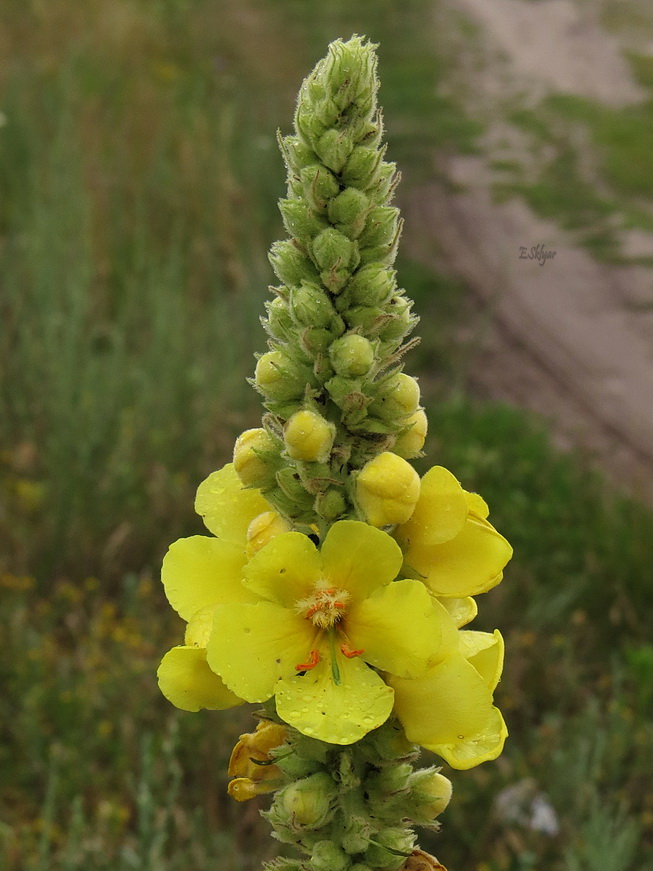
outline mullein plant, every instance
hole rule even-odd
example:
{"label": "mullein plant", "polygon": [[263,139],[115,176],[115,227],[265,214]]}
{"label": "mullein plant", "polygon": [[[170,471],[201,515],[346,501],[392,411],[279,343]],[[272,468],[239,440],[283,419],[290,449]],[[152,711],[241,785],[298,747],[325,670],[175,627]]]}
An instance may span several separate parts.
{"label": "mullein plant", "polygon": [[413,825],[434,829],[451,796],[451,784],[437,766],[414,770],[420,746],[437,754],[455,769],[467,769],[500,755],[508,730],[492,699],[504,662],[502,635],[464,629],[478,612],[474,596],[496,586],[513,551],[488,521],[488,507],[479,494],[466,492],[451,472],[435,465],[421,479],[409,461],[421,456],[428,426],[417,381],[402,371],[417,319],[393,269],[402,223],[391,201],[399,178],[395,165],[385,160],[381,114],[378,109],[375,47],[358,36],[335,43],[302,85],[295,115],[295,133],[278,139],[288,172],[288,192],[279,205],[289,239],[273,244],[270,259],[277,279],[264,321],[269,349],[258,358],[253,381],[265,408],[261,427],[245,431],[236,441],[232,462],[200,484],[195,505],[211,535],[180,539],[169,548],[161,575],[169,602],[187,624],[183,643],[165,654],[157,674],[163,694],[181,710],[225,709],[248,702],[262,705],[256,730],[240,737],[230,760],[228,793],[239,802],[268,791],[275,794],[266,816],[279,840],[297,848],[301,858],[280,858],[268,866],[281,871],[384,871],[444,868],[416,846]]}

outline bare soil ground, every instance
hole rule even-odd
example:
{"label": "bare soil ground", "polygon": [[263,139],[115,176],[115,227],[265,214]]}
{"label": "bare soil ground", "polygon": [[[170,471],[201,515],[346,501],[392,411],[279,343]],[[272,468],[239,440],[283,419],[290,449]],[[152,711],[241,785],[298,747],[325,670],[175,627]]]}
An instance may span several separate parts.
{"label": "bare soil ground", "polygon": [[[501,204],[493,202],[487,158],[451,158],[447,166],[438,168],[461,192],[451,193],[451,184],[437,182],[415,190],[402,206],[408,224],[404,245],[415,258],[443,266],[464,278],[473,295],[476,309],[491,314],[471,370],[471,381],[482,395],[519,404],[552,419],[556,441],[563,447],[580,446],[592,452],[605,472],[629,493],[653,500],[653,270],[639,266],[609,266],[595,262],[564,230],[532,213],[518,198]],[[477,91],[491,95],[508,70],[516,86],[534,95],[553,90],[575,93],[618,105],[642,99],[642,93],[630,77],[617,40],[601,30],[592,4],[555,0],[456,0],[459,9],[482,26],[483,39],[496,46],[501,65],[484,69]],[[653,246],[653,236],[641,243]]]}

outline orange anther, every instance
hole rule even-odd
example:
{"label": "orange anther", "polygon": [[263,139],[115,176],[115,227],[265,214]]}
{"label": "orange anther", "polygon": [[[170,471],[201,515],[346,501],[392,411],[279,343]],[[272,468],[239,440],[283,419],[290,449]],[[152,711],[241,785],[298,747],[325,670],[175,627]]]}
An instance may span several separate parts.
{"label": "orange anther", "polygon": [[346,604],[338,601],[336,601],[332,603],[334,608],[340,609],[344,609],[346,608]]}
{"label": "orange anther", "polygon": [[349,647],[347,643],[341,643],[341,652],[348,658],[352,658],[360,655],[364,653],[364,649],[353,650]]}
{"label": "orange anther", "polygon": [[305,664],[297,664],[294,668],[298,671],[307,671],[313,668],[318,664],[319,660],[319,652],[316,648],[310,651],[309,662]]}

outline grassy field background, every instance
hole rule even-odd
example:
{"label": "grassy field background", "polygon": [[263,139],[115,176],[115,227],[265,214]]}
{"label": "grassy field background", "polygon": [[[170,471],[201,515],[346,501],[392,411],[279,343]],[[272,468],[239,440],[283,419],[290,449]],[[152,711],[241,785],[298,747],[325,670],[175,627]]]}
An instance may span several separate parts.
{"label": "grassy field background", "polygon": [[[204,476],[228,460],[235,434],[260,418],[258,400],[245,381],[265,338],[258,321],[272,274],[265,257],[271,241],[284,236],[275,203],[284,190],[284,172],[274,139],[277,127],[289,131],[297,88],[330,40],[359,31],[380,43],[380,71],[390,153],[413,185],[433,171],[433,154],[474,151],[482,127],[454,97],[439,94],[452,60],[425,1],[310,4],[296,0],[226,3],[215,0],[89,0],[85,3],[6,0],[0,10],[0,217],[0,869],[11,871],[210,871],[251,871],[276,851],[254,803],[238,806],[225,796],[226,762],[237,735],[250,727],[249,712],[183,714],[159,696],[154,676],[161,654],[178,639],[180,627],[158,584],[158,567],[170,541],[202,530],[192,510],[194,491]],[[653,866],[653,646],[651,642],[653,521],[649,510],[610,492],[582,457],[556,454],[544,424],[510,407],[478,403],[465,387],[469,351],[456,340],[465,291],[455,279],[401,260],[398,272],[422,316],[422,344],[407,367],[421,378],[431,425],[427,461],[442,463],[490,502],[493,520],[515,546],[516,555],[503,584],[484,598],[477,628],[500,627],[507,640],[507,667],[497,696],[512,734],[502,759],[470,772],[453,773],[455,796],[439,836],[422,840],[453,871],[643,871]],[[613,178],[632,153],[634,145],[614,151]],[[581,105],[568,102],[552,108],[579,118]]]}

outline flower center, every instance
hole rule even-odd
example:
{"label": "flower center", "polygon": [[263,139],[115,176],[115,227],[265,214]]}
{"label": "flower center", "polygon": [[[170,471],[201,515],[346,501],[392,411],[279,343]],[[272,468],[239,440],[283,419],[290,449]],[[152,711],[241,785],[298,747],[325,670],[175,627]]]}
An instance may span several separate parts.
{"label": "flower center", "polygon": [[349,592],[335,587],[317,586],[311,595],[297,602],[295,606],[296,611],[306,618],[311,620],[315,626],[321,629],[328,629],[332,627],[343,617],[349,597]]}

